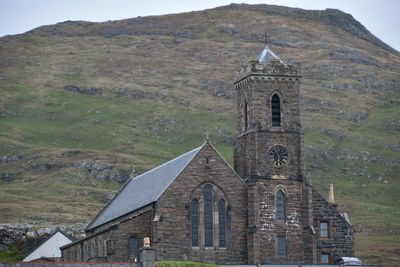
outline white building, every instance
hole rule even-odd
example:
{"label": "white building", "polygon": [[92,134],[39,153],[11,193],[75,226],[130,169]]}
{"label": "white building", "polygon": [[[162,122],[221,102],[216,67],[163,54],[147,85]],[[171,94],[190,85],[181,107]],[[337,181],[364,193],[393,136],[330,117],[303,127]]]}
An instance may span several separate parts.
{"label": "white building", "polygon": [[27,256],[22,260],[25,262],[43,260],[50,260],[57,261],[61,258],[61,254],[60,247],[61,247],[74,241],[59,229],[41,244],[36,248]]}

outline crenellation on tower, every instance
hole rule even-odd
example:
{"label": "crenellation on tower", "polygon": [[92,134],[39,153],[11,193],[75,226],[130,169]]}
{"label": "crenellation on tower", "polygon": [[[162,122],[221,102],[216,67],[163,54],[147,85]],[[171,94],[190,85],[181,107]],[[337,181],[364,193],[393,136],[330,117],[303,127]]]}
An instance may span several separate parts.
{"label": "crenellation on tower", "polygon": [[256,60],[252,60],[236,69],[234,73],[234,84],[236,85],[244,80],[249,77],[255,78],[259,76],[265,76],[259,78],[264,79],[270,80],[274,79],[283,80],[288,80],[297,79],[301,78],[301,63],[297,62],[290,64],[286,64],[278,60],[272,60],[265,64],[261,63]]}

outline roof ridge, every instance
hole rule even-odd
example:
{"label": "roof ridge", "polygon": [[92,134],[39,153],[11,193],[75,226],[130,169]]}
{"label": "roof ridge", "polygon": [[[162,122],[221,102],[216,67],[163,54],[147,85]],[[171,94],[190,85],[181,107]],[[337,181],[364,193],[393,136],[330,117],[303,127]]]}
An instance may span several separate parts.
{"label": "roof ridge", "polygon": [[139,178],[143,178],[145,174],[147,174],[158,169],[175,161],[187,155],[188,154],[192,153],[196,150],[198,149],[200,150],[205,144],[205,143],[200,146],[176,157],[166,162],[151,169],[137,176],[133,177],[132,176],[132,180],[138,179]]}
{"label": "roof ridge", "polygon": [[[180,156],[179,157],[186,155],[190,153],[192,153],[196,151],[187,162],[181,169],[177,174],[170,182],[166,188],[170,188],[169,187],[182,172],[183,172],[193,159],[198,153],[205,145],[210,144],[210,143],[206,141],[205,143],[204,143],[200,146]],[[162,195],[165,191],[164,189],[164,191],[160,193],[156,200],[158,200]],[[177,159],[178,157],[177,158],[174,159]]]}
{"label": "roof ridge", "polygon": [[[170,160],[135,177],[131,177],[127,181],[108,203],[103,208],[91,222],[86,226],[86,231],[93,229],[140,208],[159,199],[162,194],[186,167],[190,163],[193,158],[206,144],[206,142],[200,146],[189,151]],[[146,179],[150,179],[148,183],[155,182],[155,188],[145,191],[147,200],[137,202],[138,206],[134,209],[120,208],[114,213],[108,209],[113,208],[113,203],[120,202],[121,198],[126,198],[127,196],[126,190],[131,190],[137,186],[141,186],[146,185]],[[170,168],[175,166],[180,168],[171,172]],[[162,171],[163,167],[166,170],[166,176]],[[161,172],[163,175],[159,176]]]}

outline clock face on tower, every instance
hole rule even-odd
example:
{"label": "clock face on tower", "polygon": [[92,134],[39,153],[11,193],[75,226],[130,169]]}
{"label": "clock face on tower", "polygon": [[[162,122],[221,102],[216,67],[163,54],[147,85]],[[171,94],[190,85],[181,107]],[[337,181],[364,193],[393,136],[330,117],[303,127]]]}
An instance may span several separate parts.
{"label": "clock face on tower", "polygon": [[268,151],[268,158],[271,163],[272,163],[274,167],[282,167],[286,165],[289,161],[289,155],[287,150],[284,146],[280,145],[275,145],[271,147],[270,147]]}

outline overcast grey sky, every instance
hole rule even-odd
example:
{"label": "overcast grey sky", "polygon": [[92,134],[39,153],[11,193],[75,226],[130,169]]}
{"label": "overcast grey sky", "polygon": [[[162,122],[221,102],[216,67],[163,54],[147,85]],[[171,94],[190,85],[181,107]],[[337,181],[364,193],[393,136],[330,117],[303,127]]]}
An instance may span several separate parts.
{"label": "overcast grey sky", "polygon": [[234,3],[267,4],[279,5],[307,9],[317,9],[336,8],[351,14],[371,32],[379,38],[400,52],[400,0],[262,0],[244,0],[240,1],[228,0],[0,0],[0,36],[23,33],[39,26],[51,24],[68,20],[81,20],[97,22],[111,20],[115,20],[140,16],[157,15],[201,10]]}

